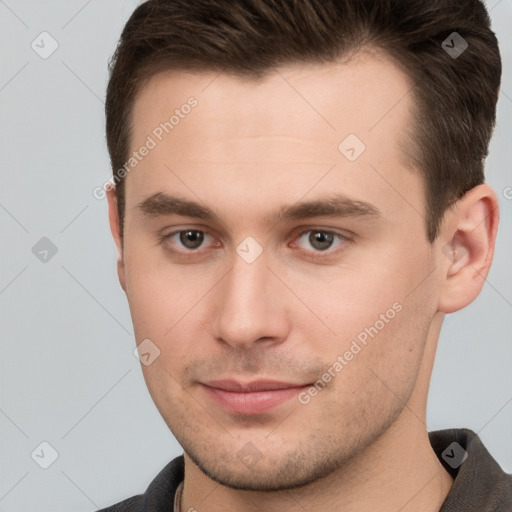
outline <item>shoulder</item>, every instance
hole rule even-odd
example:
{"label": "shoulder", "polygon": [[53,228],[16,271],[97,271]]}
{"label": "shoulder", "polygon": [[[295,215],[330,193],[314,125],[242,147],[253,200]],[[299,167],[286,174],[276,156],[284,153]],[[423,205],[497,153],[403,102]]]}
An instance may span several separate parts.
{"label": "shoulder", "polygon": [[450,512],[458,510],[485,512],[509,512],[512,508],[512,476],[504,471],[486,448],[477,434],[471,430],[463,428],[435,431],[429,433],[430,442],[441,463],[454,479],[452,487],[440,512]]}
{"label": "shoulder", "polygon": [[108,507],[100,509],[96,512],[138,512],[144,510],[143,503],[144,495],[137,495],[124,500]]}
{"label": "shoulder", "polygon": [[153,480],[149,485],[145,493],[133,496],[115,504],[97,511],[98,512],[144,512],[148,511],[155,512],[170,512],[169,506],[172,506],[176,489],[184,477],[184,458],[182,454],[168,463]]}

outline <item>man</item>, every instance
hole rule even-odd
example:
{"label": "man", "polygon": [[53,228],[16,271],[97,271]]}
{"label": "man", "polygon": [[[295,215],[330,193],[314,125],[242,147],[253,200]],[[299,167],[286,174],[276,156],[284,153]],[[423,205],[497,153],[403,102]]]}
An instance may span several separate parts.
{"label": "man", "polygon": [[104,510],[117,511],[403,511],[508,511],[512,509],[512,477],[504,473],[473,431],[462,429],[428,432],[425,421],[428,387],[443,317],[470,304],[478,296],[491,265],[499,218],[497,195],[484,183],[483,164],[494,124],[501,73],[500,55],[483,3],[475,0],[152,0],[139,5],[126,25],[112,63],[106,103],[107,139],[114,175],[107,193],[111,230],[119,252],[118,275],[128,299],[145,380],[157,408],[185,452],[166,466],[145,492]]}

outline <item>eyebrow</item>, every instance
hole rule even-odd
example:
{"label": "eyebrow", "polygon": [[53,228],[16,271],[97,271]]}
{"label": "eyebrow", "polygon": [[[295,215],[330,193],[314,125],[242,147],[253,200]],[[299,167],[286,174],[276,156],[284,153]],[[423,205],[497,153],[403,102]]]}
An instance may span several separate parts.
{"label": "eyebrow", "polygon": [[[352,199],[344,195],[338,194],[329,196],[324,199],[301,202],[291,205],[286,205],[277,211],[266,216],[264,220],[270,225],[281,222],[301,220],[318,217],[344,218],[349,217],[367,217],[380,218],[381,214],[378,208],[371,204],[366,202]],[[223,223],[222,219],[209,207],[200,203],[162,192],[157,192],[138,203],[137,208],[145,217],[155,217],[175,215],[185,216],[219,223]]]}

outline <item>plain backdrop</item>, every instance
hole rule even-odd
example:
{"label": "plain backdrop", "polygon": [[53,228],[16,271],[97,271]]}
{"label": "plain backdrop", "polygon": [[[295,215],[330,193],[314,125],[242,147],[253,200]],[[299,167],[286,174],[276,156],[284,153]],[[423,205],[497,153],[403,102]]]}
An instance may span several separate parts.
{"label": "plain backdrop", "polygon": [[[122,27],[138,2],[129,0],[0,0],[0,173],[0,239],[1,385],[0,408],[0,512],[92,511],[143,491],[165,464],[183,452],[158,413],[145,386],[138,360],[133,355],[135,343],[127,302],[117,280],[115,249],[108,226],[106,201],[93,198],[92,190],[109,178],[110,172],[104,136],[104,97],[107,78],[107,61],[113,52]],[[504,70],[497,125],[487,164],[487,181],[499,194],[502,217],[494,266],[479,298],[467,308],[446,318],[432,379],[427,424],[429,430],[452,427],[469,427],[479,434],[488,449],[507,472],[512,472],[512,243],[512,79],[512,0],[493,0],[488,4],[501,47]],[[54,461],[46,470],[40,467]]]}

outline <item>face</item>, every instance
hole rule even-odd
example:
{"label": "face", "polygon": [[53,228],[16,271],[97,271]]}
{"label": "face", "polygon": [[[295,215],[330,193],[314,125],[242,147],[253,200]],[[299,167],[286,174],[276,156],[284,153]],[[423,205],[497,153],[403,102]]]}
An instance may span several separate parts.
{"label": "face", "polygon": [[[233,488],[263,490],[291,488],[324,477],[376,440],[401,414],[421,376],[420,365],[437,307],[433,249],[426,239],[424,187],[418,171],[409,167],[401,146],[410,123],[411,86],[406,76],[386,58],[363,53],[349,62],[285,67],[256,82],[222,74],[177,72],[157,75],[141,90],[134,105],[132,147],[141,157],[126,178],[126,208],[122,275],[138,344],[145,341],[154,361],[142,367],[148,388],[157,408],[188,456],[211,478]],[[172,128],[165,124],[173,113]]]}

